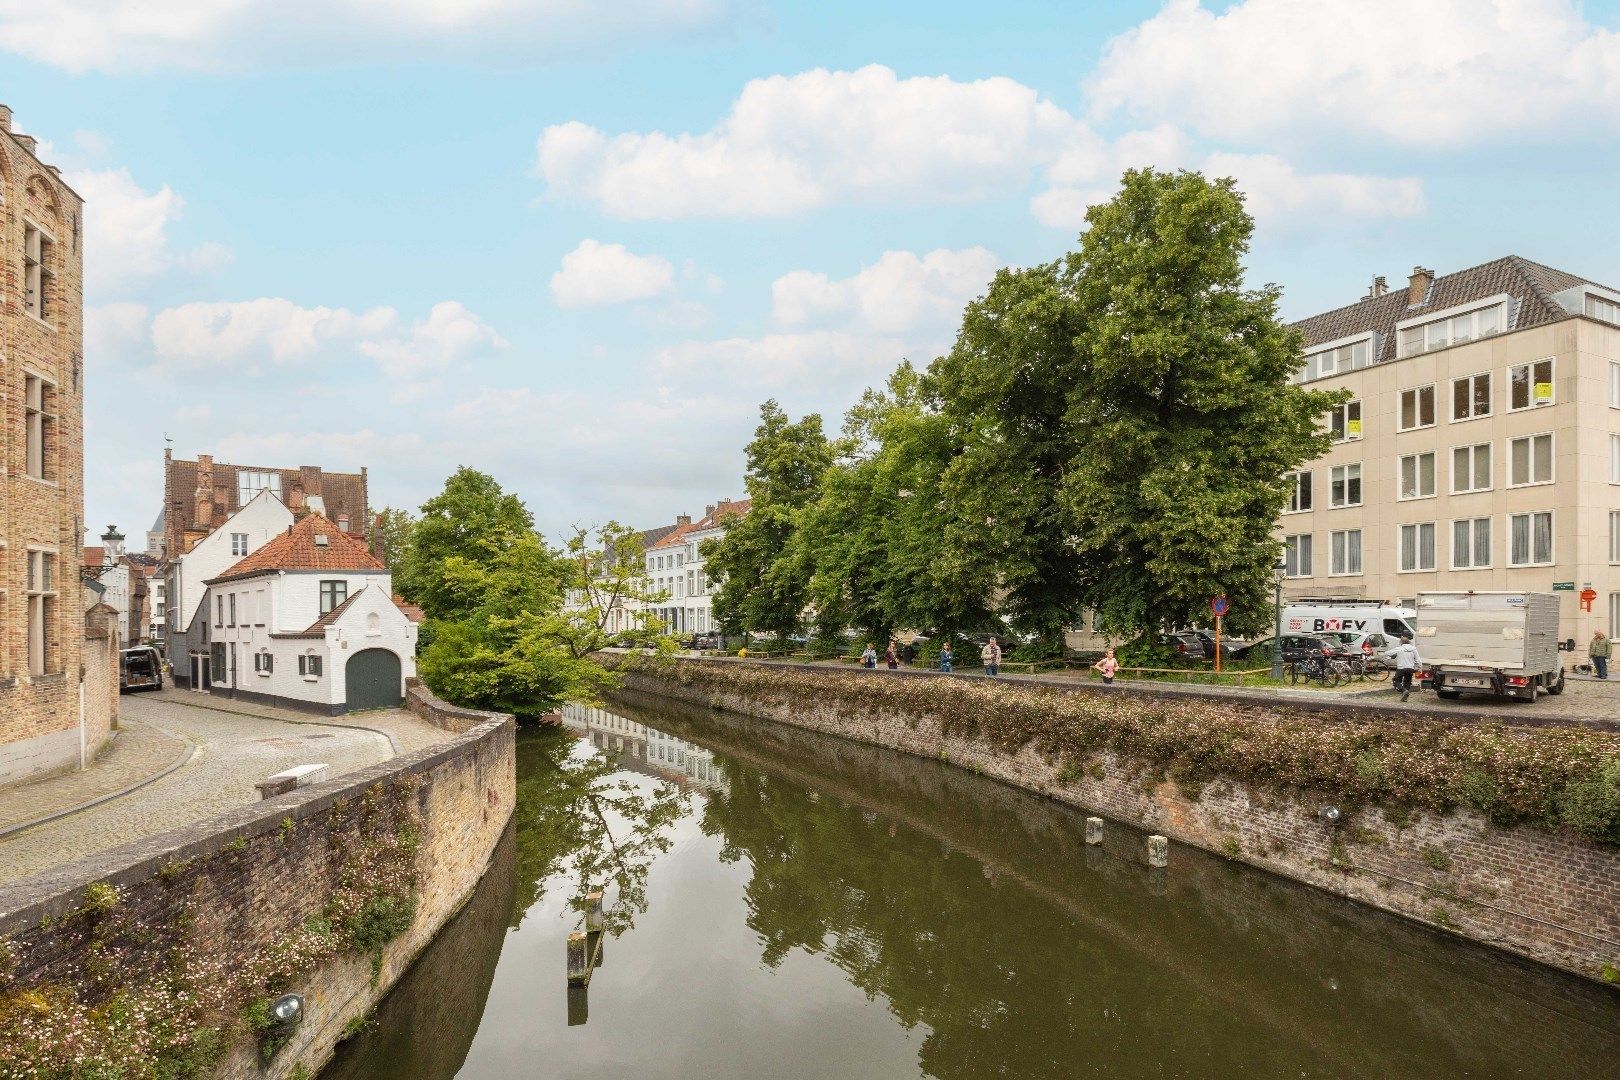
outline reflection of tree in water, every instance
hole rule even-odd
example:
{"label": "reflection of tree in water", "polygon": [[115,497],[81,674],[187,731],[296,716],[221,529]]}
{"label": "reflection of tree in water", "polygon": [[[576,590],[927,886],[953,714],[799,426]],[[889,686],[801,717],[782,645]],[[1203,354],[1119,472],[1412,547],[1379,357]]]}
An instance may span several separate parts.
{"label": "reflection of tree in water", "polygon": [[546,730],[519,734],[515,818],[517,829],[517,880],[510,926],[519,927],[525,913],[542,898],[548,880],[562,877],[575,889],[570,901],[577,907],[584,892],[608,885],[607,930],[621,934],[646,907],[646,881],[653,860],[671,847],[670,829],[687,811],[687,794],[675,785],[626,775],[610,756],[593,753],[566,731]]}

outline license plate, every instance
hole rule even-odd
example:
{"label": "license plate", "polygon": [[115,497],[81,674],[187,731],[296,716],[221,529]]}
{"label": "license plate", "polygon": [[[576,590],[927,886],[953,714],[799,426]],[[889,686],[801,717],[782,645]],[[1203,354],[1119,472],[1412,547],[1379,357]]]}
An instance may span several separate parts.
{"label": "license plate", "polygon": [[1447,685],[1461,687],[1478,688],[1487,689],[1493,687],[1490,679],[1483,677],[1460,677],[1454,676],[1444,681]]}

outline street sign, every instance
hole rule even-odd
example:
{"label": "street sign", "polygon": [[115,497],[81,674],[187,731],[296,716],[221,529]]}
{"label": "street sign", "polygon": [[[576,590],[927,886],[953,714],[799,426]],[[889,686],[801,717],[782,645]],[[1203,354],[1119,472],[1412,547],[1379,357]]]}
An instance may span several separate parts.
{"label": "street sign", "polygon": [[1210,606],[1212,614],[1218,618],[1224,617],[1229,611],[1229,601],[1224,595],[1214,597],[1211,601]]}
{"label": "street sign", "polygon": [[1574,591],[1574,581],[1569,582],[1554,582],[1552,585],[1552,591]]}

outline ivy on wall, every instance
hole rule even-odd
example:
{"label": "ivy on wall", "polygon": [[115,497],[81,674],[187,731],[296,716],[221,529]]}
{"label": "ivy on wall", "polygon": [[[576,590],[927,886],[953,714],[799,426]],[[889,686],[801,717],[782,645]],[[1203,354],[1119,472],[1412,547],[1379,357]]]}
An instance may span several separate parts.
{"label": "ivy on wall", "polygon": [[[342,840],[344,854],[319,910],[266,946],[245,955],[232,953],[228,942],[196,941],[189,898],[182,906],[180,943],[169,949],[159,975],[132,982],[129,973],[147,966],[129,962],[158,929],[141,924],[125,891],[100,882],[86,887],[80,906],[58,926],[40,925],[28,938],[71,932],[79,937],[78,962],[68,979],[34,985],[25,976],[27,940],[0,941],[0,1077],[4,1080],[165,1080],[207,1076],[240,1039],[255,1037],[268,1049],[269,1001],[324,962],[345,954],[371,955],[375,978],[387,943],[409,929],[415,918],[421,819],[415,796],[422,777],[406,773],[386,788],[375,784],[351,807],[340,802],[327,811],[330,836]],[[298,825],[288,820],[277,831],[226,846],[214,859],[235,858],[256,845],[289,844]],[[159,889],[185,889],[192,865],[176,863],[159,870]]]}
{"label": "ivy on wall", "polygon": [[1549,829],[1567,829],[1598,842],[1620,845],[1620,736],[1576,727],[1517,728],[1390,716],[1332,721],[1281,706],[1265,707],[1200,699],[1167,700],[975,679],[899,677],[864,671],[819,670],[718,661],[669,660],[623,653],[608,663],[764,706],[831,708],[847,719],[883,712],[914,722],[931,717],[946,735],[979,739],[1010,755],[1028,746],[1076,771],[1104,750],[1194,784],[1225,778],[1256,786],[1310,791],[1341,801],[1444,812],[1460,808],[1476,810],[1498,825],[1530,824]]}

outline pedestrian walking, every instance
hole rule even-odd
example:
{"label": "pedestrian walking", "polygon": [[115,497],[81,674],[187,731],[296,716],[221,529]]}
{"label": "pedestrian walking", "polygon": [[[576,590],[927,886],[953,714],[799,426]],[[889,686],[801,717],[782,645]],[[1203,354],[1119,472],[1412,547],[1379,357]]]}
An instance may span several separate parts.
{"label": "pedestrian walking", "polygon": [[1108,648],[1101,659],[1092,666],[1101,674],[1104,685],[1112,685],[1115,675],[1119,668],[1119,663],[1112,648]]}
{"label": "pedestrian walking", "polygon": [[1607,680],[1607,664],[1611,655],[1612,643],[1601,630],[1597,630],[1589,646],[1589,656],[1597,678],[1601,680]]}
{"label": "pedestrian walking", "polygon": [[981,660],[986,674],[993,677],[998,675],[1002,656],[1001,649],[995,636],[991,636],[981,650]]}
{"label": "pedestrian walking", "polygon": [[1418,651],[1412,643],[1411,635],[1403,633],[1400,637],[1400,644],[1386,654],[1387,659],[1393,660],[1395,668],[1393,684],[1395,689],[1400,692],[1401,699],[1404,703],[1408,698],[1412,689],[1413,678],[1421,662]]}
{"label": "pedestrian walking", "polygon": [[891,640],[886,649],[884,655],[884,660],[886,667],[890,670],[896,670],[899,665],[899,660],[895,642]]}
{"label": "pedestrian walking", "polygon": [[862,666],[868,669],[876,669],[877,654],[874,645],[869,642],[866,645],[861,657]]}
{"label": "pedestrian walking", "polygon": [[953,652],[950,644],[948,641],[942,644],[939,655],[939,671],[950,674],[953,670]]}

